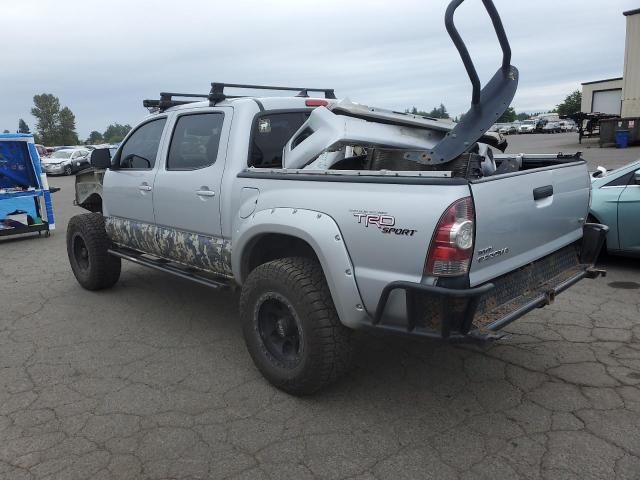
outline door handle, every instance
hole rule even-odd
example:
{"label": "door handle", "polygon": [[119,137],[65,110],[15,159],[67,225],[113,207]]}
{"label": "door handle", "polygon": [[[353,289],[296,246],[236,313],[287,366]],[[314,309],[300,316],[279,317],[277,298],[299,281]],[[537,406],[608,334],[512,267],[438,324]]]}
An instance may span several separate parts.
{"label": "door handle", "polygon": [[195,192],[197,196],[204,197],[213,197],[215,196],[215,192],[207,189],[200,189]]}
{"label": "door handle", "polygon": [[143,191],[147,191],[147,192],[152,190],[152,187],[146,183],[145,183],[138,185],[139,190]]}
{"label": "door handle", "polygon": [[533,192],[533,197],[535,201],[540,200],[544,198],[549,197],[553,195],[553,185],[546,185],[548,186],[539,187],[534,189]]}

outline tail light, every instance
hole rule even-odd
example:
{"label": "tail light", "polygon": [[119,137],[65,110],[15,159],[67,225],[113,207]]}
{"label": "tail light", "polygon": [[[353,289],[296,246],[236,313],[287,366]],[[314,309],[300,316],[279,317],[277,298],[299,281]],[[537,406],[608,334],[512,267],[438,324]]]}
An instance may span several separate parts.
{"label": "tail light", "polygon": [[319,99],[308,99],[305,101],[305,105],[309,107],[328,106],[329,102],[327,100]]}
{"label": "tail light", "polygon": [[424,270],[424,274],[436,276],[456,276],[468,273],[472,257],[475,232],[474,223],[475,216],[472,197],[465,197],[453,203],[443,214],[439,221],[431,242]]}

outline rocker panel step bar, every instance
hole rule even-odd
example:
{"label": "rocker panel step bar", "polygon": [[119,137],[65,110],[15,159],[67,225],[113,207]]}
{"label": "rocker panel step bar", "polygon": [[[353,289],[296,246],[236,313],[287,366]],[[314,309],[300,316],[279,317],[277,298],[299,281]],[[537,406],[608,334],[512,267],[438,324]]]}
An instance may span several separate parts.
{"label": "rocker panel step bar", "polygon": [[178,277],[216,289],[230,286],[230,281],[223,279],[215,279],[196,271],[183,267],[178,264],[162,259],[152,259],[147,257],[142,253],[133,250],[120,248],[114,246],[108,250],[108,253],[115,256],[143,266],[171,274]]}

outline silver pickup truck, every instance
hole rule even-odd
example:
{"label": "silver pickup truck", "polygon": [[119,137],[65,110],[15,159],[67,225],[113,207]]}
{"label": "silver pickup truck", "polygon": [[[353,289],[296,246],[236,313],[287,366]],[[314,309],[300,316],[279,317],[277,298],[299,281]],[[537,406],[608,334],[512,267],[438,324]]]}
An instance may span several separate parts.
{"label": "silver pickup truck", "polygon": [[[84,288],[94,290],[112,287],[120,276],[121,258],[216,288],[241,287],[240,312],[247,347],[258,369],[275,386],[293,394],[309,394],[331,383],[349,367],[353,329],[365,328],[459,342],[498,338],[496,331],[535,308],[550,304],[556,295],[585,277],[593,278],[603,273],[593,267],[606,233],[606,226],[586,223],[591,194],[586,163],[577,155],[504,155],[502,139],[485,133],[511,102],[517,83],[517,71],[510,63],[510,51],[500,20],[490,0],[486,5],[503,48],[504,60],[493,79],[481,90],[473,66],[453,24],[453,13],[462,0],[454,0],[444,19],[473,82],[472,106],[460,124],[388,111],[336,99],[333,90],[215,83],[207,95],[161,93],[160,99],[143,102],[153,113],[130,132],[115,153],[95,149],[90,160],[95,169],[77,176],[77,203],[93,211],[70,219],[67,234],[68,255],[75,277]],[[285,97],[240,96],[239,92],[266,89],[297,93]]]}

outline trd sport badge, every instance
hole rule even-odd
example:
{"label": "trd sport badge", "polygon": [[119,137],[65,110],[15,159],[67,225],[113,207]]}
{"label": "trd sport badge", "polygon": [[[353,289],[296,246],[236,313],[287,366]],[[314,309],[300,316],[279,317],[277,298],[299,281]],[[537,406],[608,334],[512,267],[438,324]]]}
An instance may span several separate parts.
{"label": "trd sport badge", "polygon": [[350,210],[353,215],[357,219],[357,223],[363,225],[367,228],[371,226],[376,227],[384,234],[393,234],[401,236],[412,236],[418,231],[415,229],[399,228],[395,226],[396,224],[396,220],[394,216],[389,215],[385,212],[374,212],[362,210]]}

